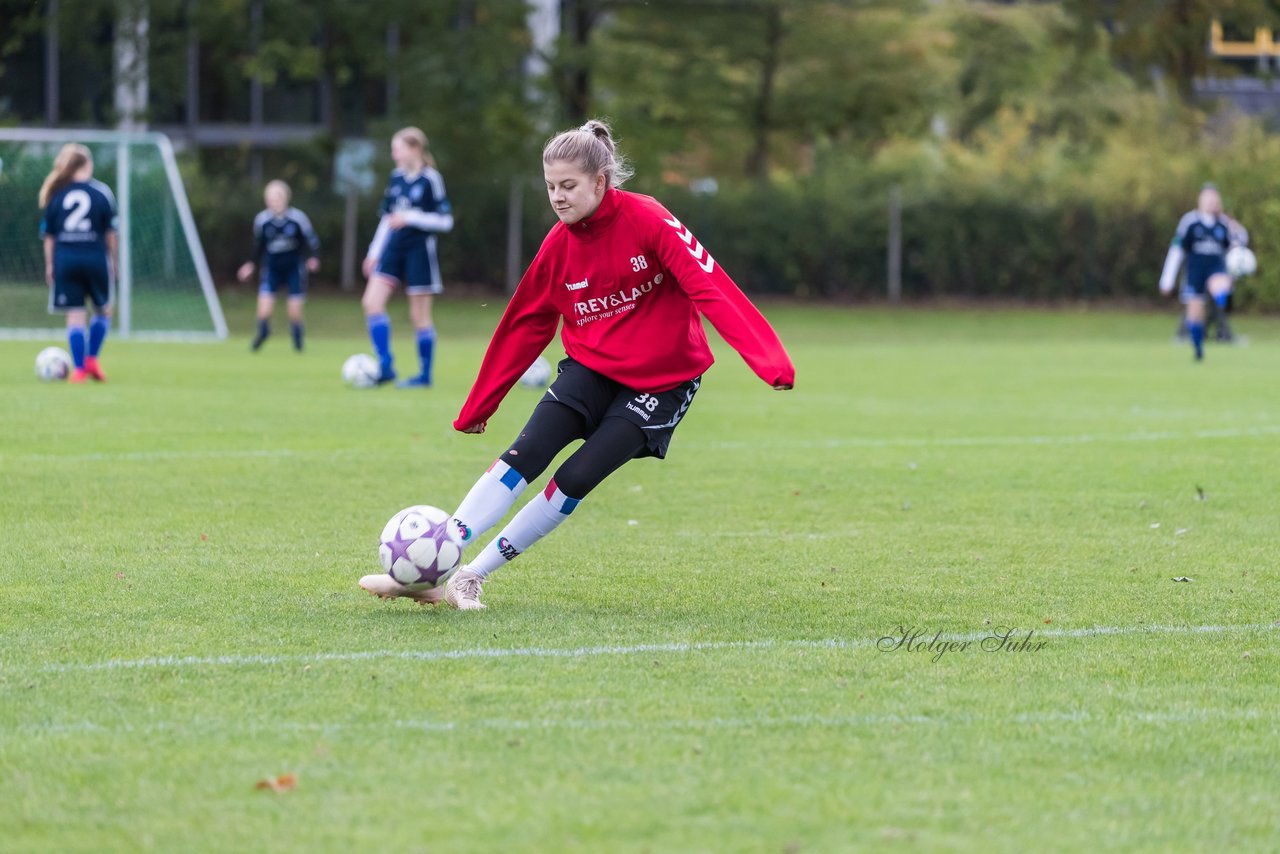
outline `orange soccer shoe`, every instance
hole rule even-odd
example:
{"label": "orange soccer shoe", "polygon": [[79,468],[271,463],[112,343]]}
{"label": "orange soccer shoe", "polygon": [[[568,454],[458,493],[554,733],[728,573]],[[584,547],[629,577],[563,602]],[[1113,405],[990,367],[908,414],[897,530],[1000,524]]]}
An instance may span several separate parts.
{"label": "orange soccer shoe", "polygon": [[102,370],[97,357],[86,357],[85,366],[82,372],[99,382],[106,382],[106,377]]}

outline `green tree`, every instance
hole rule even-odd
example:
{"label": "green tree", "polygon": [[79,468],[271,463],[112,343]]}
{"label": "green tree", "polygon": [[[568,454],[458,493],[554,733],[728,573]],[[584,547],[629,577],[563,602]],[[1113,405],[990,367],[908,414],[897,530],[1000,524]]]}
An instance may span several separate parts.
{"label": "green tree", "polygon": [[[599,109],[620,118],[644,151],[696,151],[700,162],[715,165],[718,172],[764,178],[774,169],[804,168],[816,145],[826,142],[867,144],[888,134],[928,127],[942,45],[913,23],[923,3],[868,0],[725,0],[721,2],[621,4],[599,34],[596,50]],[[668,159],[667,167],[682,165]]]}

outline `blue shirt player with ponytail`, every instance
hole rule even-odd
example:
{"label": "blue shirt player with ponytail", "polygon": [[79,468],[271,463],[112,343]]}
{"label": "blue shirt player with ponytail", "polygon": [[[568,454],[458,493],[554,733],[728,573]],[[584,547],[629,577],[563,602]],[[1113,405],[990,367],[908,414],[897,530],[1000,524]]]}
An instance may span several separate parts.
{"label": "blue shirt player with ponytail", "polygon": [[409,301],[411,319],[415,327],[421,372],[399,383],[402,388],[431,386],[435,336],[432,311],[432,298],[443,290],[437,255],[437,235],[452,230],[453,217],[442,179],[429,152],[425,135],[416,127],[400,129],[392,138],[391,153],[397,167],[391,174],[380,210],[381,220],[365,259],[364,271],[368,279],[362,302],[372,343],[380,364],[379,385],[396,379],[390,341],[390,323],[386,310],[387,302],[397,286],[402,284]]}
{"label": "blue shirt player with ponytail", "polygon": [[[41,227],[43,237],[46,281],[50,289],[49,311],[66,315],[67,332],[74,368],[68,379],[73,383],[84,383],[89,376],[100,382],[106,381],[98,358],[109,329],[117,258],[117,214],[114,196],[107,186],[93,178],[94,166],[90,151],[84,145],[69,143],[62,147],[39,192],[39,202],[44,211]],[[87,325],[88,303],[92,303],[94,316]]]}

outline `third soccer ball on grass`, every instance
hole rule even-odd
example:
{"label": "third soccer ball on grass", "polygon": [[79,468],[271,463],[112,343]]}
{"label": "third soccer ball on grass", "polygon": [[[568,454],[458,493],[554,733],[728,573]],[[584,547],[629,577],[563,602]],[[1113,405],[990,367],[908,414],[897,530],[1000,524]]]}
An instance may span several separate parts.
{"label": "third soccer ball on grass", "polygon": [[450,515],[441,509],[426,505],[415,505],[400,511],[385,526],[380,537],[379,556],[382,566],[393,579],[413,589],[424,589],[438,586],[444,583],[461,562],[462,542],[459,534],[450,523]]}
{"label": "third soccer ball on grass", "polygon": [[526,370],[520,378],[520,382],[524,387],[536,390],[544,388],[550,383],[553,373],[553,369],[549,361],[540,355]]}
{"label": "third soccer ball on grass", "polygon": [[343,364],[341,374],[343,381],[356,388],[367,388],[376,385],[380,375],[379,367],[376,361],[369,355],[361,353],[349,357]]}

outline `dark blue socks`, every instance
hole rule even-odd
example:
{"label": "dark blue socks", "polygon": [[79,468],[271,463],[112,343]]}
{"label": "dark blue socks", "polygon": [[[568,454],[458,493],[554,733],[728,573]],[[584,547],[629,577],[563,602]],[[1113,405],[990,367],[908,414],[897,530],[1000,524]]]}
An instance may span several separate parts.
{"label": "dark blue socks", "polygon": [[390,345],[390,321],[385,312],[368,316],[367,321],[371,341],[384,375],[390,374],[393,360]]}
{"label": "dark blue socks", "polygon": [[1205,335],[1205,327],[1202,322],[1188,321],[1187,326],[1194,349],[1196,359],[1199,360],[1203,358],[1203,346]]}
{"label": "dark blue socks", "polygon": [[104,314],[94,315],[89,327],[88,356],[96,358],[99,354],[106,338],[110,327],[110,319]]}
{"label": "dark blue socks", "polygon": [[433,326],[417,330],[417,345],[421,363],[421,379],[427,384],[431,383],[433,357],[435,342],[435,332]]}
{"label": "dark blue socks", "polygon": [[257,332],[251,346],[252,350],[256,351],[261,347],[263,343],[270,334],[270,321],[266,318],[259,318],[257,325]]}
{"label": "dark blue socks", "polygon": [[83,369],[85,365],[86,351],[86,331],[84,326],[75,326],[68,329],[68,340],[74,365],[76,369]]}

